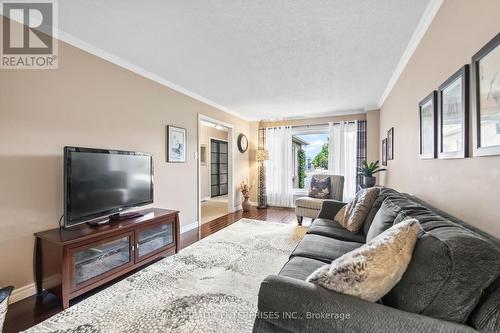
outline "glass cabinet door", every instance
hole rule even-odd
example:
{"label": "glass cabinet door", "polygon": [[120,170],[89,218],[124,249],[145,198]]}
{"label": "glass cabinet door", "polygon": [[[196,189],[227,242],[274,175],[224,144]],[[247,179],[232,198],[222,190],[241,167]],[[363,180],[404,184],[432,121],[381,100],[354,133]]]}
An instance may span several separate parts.
{"label": "glass cabinet door", "polygon": [[174,245],[173,225],[173,221],[171,222],[157,224],[153,226],[146,228],[137,231],[137,250],[136,248],[137,257],[139,260],[149,255],[165,249],[169,247]]}
{"label": "glass cabinet door", "polygon": [[74,267],[72,274],[72,288],[77,289],[93,282],[110,274],[117,269],[121,269],[124,266],[132,265],[134,262],[132,253],[133,245],[133,234],[132,232],[103,240],[98,242],[73,249],[68,250],[74,264],[69,267]]}

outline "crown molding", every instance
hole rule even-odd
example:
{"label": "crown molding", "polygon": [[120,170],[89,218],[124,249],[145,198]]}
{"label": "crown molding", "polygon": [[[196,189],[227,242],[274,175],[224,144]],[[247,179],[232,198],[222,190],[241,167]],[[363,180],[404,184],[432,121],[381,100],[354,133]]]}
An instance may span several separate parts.
{"label": "crown molding", "polygon": [[247,121],[253,121],[255,120],[244,116],[228,108],[214,102],[168,80],[145,69],[97,47],[77,38],[72,35],[61,30],[58,30],[58,39],[68,44],[107,61],[141,76],[167,87],[175,91],[199,101],[238,118]]}
{"label": "crown molding", "polygon": [[397,65],[378,103],[378,107],[381,108],[386,99],[394,87],[420,42],[440,8],[444,0],[431,0],[428,4],[413,34],[411,39]]}

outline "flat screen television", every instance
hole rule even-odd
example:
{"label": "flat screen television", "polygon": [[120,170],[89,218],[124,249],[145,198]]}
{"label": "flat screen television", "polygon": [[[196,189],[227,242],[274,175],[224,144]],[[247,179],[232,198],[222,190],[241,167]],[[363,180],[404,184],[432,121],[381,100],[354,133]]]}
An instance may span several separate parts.
{"label": "flat screen television", "polygon": [[114,217],[119,217],[120,212],[130,208],[153,203],[153,160],[152,155],[137,152],[74,147],[64,147],[64,226],[68,227],[87,222],[106,222]]}

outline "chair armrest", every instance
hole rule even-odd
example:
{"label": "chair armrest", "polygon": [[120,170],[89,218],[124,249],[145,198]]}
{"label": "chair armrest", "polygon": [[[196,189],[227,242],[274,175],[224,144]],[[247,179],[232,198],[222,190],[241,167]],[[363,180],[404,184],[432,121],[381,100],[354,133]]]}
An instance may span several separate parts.
{"label": "chair armrest", "polygon": [[333,220],[338,211],[343,207],[346,203],[334,200],[327,200],[329,201],[325,201],[322,203],[322,207],[319,213],[318,218],[321,218]]}
{"label": "chair armrest", "polygon": [[406,312],[376,303],[369,302],[347,295],[328,290],[315,284],[292,278],[277,276],[268,276],[262,283],[259,293],[258,312],[253,331],[254,333],[269,332],[337,332],[412,333],[429,332],[452,333],[461,333],[478,332],[470,327],[417,314]]}

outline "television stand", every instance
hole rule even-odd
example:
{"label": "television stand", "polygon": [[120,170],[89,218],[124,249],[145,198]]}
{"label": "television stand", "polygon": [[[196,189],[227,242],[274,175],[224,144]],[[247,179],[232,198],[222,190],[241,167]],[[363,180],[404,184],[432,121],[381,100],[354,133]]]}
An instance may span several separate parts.
{"label": "television stand", "polygon": [[113,223],[92,227],[85,224],[66,229],[54,229],[42,232],[36,233],[35,262],[35,274],[38,295],[42,295],[44,289],[56,294],[61,299],[64,309],[68,308],[70,300],[129,272],[145,265],[159,258],[178,253],[180,236],[179,221],[179,211],[152,208],[139,211],[140,215],[131,218],[118,220]]}
{"label": "television stand", "polygon": [[138,212],[122,212],[124,213],[120,213],[114,214],[109,216],[109,221],[121,221],[130,219],[135,218],[142,217],[143,215],[142,213]]}

